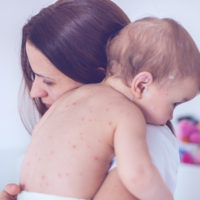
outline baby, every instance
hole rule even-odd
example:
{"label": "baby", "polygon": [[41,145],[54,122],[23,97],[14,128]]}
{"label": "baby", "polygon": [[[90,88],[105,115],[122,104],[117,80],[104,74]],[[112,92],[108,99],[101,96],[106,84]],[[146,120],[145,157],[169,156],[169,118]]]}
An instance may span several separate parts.
{"label": "baby", "polygon": [[18,199],[88,199],[93,197],[105,178],[113,157],[116,156],[118,172],[122,182],[133,195],[142,200],[170,200],[172,196],[163,181],[157,169],[153,164],[148,151],[146,141],[146,123],[157,125],[165,125],[172,117],[174,108],[179,104],[192,99],[199,92],[200,62],[200,54],[193,40],[184,28],[172,19],[144,18],[128,25],[113,39],[107,45],[108,69],[106,77],[102,83],[86,85],[67,93],[53,104],[35,127],[32,136],[31,142],[25,156],[22,168],[20,183],[24,191],[19,195]]}

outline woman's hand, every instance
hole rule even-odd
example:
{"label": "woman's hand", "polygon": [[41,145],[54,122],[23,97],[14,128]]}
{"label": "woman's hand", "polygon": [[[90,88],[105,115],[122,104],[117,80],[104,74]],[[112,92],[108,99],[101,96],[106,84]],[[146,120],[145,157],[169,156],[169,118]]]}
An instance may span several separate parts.
{"label": "woman's hand", "polygon": [[20,186],[19,186],[15,184],[8,184],[8,186],[7,184],[2,192],[0,192],[0,200],[16,200],[17,198],[17,194],[19,194],[20,190]]}

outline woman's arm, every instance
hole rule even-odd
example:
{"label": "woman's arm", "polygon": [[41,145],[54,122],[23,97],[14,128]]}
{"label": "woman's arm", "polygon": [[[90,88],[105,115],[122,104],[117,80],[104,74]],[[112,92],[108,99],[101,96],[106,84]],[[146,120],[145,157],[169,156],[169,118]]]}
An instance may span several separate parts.
{"label": "woman's arm", "polygon": [[14,184],[8,184],[8,186],[7,184],[2,192],[0,192],[0,200],[15,200],[18,198],[16,197],[17,195],[20,191],[20,187],[18,185]]}
{"label": "woman's arm", "polygon": [[121,182],[117,171],[117,168],[114,168],[107,176],[101,187],[93,199],[94,200],[113,200],[111,199],[118,200],[137,200],[137,198],[136,198],[130,194],[130,193]]}

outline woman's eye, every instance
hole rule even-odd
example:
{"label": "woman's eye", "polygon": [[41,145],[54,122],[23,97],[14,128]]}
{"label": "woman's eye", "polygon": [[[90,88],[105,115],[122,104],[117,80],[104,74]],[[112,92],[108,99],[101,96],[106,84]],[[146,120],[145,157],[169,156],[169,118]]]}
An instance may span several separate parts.
{"label": "woman's eye", "polygon": [[44,83],[49,86],[52,86],[54,83],[50,81],[44,80],[43,79],[43,83]]}

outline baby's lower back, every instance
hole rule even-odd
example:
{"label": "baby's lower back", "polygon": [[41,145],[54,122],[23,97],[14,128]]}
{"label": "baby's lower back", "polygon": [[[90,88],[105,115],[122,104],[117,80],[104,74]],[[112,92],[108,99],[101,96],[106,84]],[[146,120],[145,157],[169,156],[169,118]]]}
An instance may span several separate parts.
{"label": "baby's lower back", "polygon": [[[88,132],[75,132],[68,131],[64,133],[58,129],[53,131],[53,127],[45,128],[47,127],[38,128],[38,131],[33,134],[32,139],[24,159],[21,172],[21,179],[20,181],[26,191],[37,192],[57,195],[75,197],[87,199],[91,198],[99,188],[109,168],[113,155],[110,146],[102,142],[102,138],[98,137],[98,135],[94,136],[95,140],[91,140],[91,137]],[[55,134],[50,134],[54,132]]]}
{"label": "baby's lower back", "polygon": [[43,141],[45,140],[37,141],[34,137],[25,157],[22,168],[20,184],[23,186],[25,191],[44,193],[63,196],[67,196],[88,199],[92,197],[98,189],[104,179],[105,176],[110,165],[110,162],[112,158],[111,156],[104,156],[100,154],[95,150],[92,150],[94,146],[87,146],[87,144],[73,143],[71,145],[66,141],[61,145],[57,145],[63,143],[63,140],[54,139],[51,143]]}

